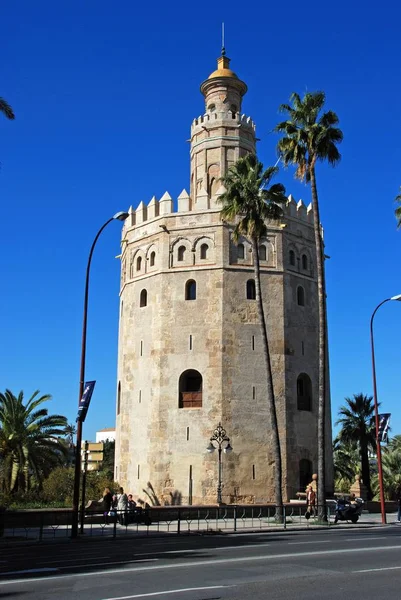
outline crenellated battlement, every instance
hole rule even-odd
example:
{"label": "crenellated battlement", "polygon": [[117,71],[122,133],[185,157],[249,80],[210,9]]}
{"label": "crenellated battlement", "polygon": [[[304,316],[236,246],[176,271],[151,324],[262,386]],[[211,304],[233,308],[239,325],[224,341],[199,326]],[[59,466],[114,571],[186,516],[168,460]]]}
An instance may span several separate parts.
{"label": "crenellated battlement", "polygon": [[[208,198],[211,208],[210,209],[197,207],[185,189],[179,195],[176,202],[177,210],[174,210],[174,202],[167,190],[159,201],[154,195],[146,206],[142,200],[135,209],[131,206],[129,209],[129,216],[125,223],[127,227],[139,226],[158,217],[187,212],[205,212],[205,210],[215,210],[219,208],[217,201],[219,197],[226,191],[222,184],[213,197]],[[294,218],[308,224],[313,225],[313,219],[312,204],[306,206],[301,199],[297,203],[290,193],[287,203],[283,208],[284,212],[284,217]]]}
{"label": "crenellated battlement", "polygon": [[307,207],[301,199],[297,203],[291,194],[288,196],[288,200],[284,208],[284,215],[293,218],[297,218],[309,224],[313,225],[314,221],[313,216],[312,206],[311,202]]}
{"label": "crenellated battlement", "polygon": [[213,124],[218,121],[231,121],[235,125],[251,128],[255,133],[256,126],[253,120],[248,116],[244,114],[234,116],[229,110],[223,114],[218,112],[208,113],[208,112],[194,119],[191,125],[191,131],[195,128],[207,124]]}

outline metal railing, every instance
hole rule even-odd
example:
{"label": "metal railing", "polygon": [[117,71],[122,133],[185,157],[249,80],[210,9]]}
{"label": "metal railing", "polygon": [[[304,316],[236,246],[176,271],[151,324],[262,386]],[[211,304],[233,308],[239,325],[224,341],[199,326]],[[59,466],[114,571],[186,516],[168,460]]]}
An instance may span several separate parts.
{"label": "metal railing", "polygon": [[[180,506],[141,508],[129,511],[111,511],[106,515],[102,512],[85,511],[83,532],[85,536],[117,537],[128,535],[146,536],[151,535],[170,535],[213,534],[247,531],[248,532],[292,529],[319,526],[330,526],[333,522],[334,516],[330,506],[326,507],[326,521],[318,516],[321,512],[318,507],[308,518],[305,506],[288,504],[279,508],[273,505]],[[58,510],[50,511],[42,510],[40,511],[7,511],[0,514],[0,540],[41,540],[71,537],[72,510]]]}

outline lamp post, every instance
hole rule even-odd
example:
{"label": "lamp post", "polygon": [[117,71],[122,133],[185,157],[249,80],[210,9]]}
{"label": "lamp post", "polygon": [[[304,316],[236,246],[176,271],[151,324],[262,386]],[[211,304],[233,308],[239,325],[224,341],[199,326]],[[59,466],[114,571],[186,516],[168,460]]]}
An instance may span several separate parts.
{"label": "lamp post", "polygon": [[374,402],[375,418],[376,440],[378,472],[380,498],[382,524],[386,524],[386,517],[384,493],[381,453],[381,448],[379,438],[379,423],[378,402],[377,395],[376,372],[375,361],[374,342],[373,325],[375,314],[382,305],[391,300],[401,301],[401,294],[386,299],[379,304],[373,312],[370,322],[371,351],[372,355],[372,364],[373,384]]}
{"label": "lamp post", "polygon": [[212,442],[217,442],[218,456],[218,477],[217,498],[217,502],[219,505],[222,504],[222,461],[221,457],[222,451],[222,446],[224,442],[228,442],[223,451],[228,454],[232,452],[232,447],[230,444],[230,439],[227,435],[225,430],[219,422],[217,427],[214,431],[207,449],[208,453],[213,453],[216,448]]}
{"label": "lamp post", "polygon": [[[103,225],[99,230],[93,241],[89,254],[86,271],[83,318],[80,371],[79,388],[78,407],[82,397],[84,389],[86,354],[87,320],[88,304],[89,282],[90,269],[93,252],[97,241],[100,235],[107,225],[114,220],[123,221],[128,217],[128,212],[118,212]],[[80,477],[81,473],[81,456],[82,434],[82,422],[78,419],[76,438],[75,463],[73,499],[73,507],[71,533],[71,538],[76,538],[78,534],[79,510]]]}

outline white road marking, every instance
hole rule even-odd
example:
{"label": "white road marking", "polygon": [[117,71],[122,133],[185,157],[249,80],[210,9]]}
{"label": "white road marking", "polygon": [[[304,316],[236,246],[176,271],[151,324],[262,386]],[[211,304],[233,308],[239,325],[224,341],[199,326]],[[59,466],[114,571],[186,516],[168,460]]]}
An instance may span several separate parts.
{"label": "white road marking", "polygon": [[316,541],[315,539],[315,541],[297,542],[288,542],[288,545],[297,545],[314,544],[331,543],[331,540],[322,540]]}
{"label": "white road marking", "polygon": [[216,589],[220,589],[228,587],[236,587],[234,586],[209,586],[207,587],[185,588],[181,589],[161,591],[157,592],[148,593],[119,597],[109,598],[103,600],[126,600],[138,598],[142,598],[160,595],[165,595],[169,594],[186,592],[191,591],[199,591]]}
{"label": "white road marking", "polygon": [[351,571],[354,573],[365,573],[379,571],[383,571],[392,570],[401,569],[401,566],[397,566],[393,567],[389,567],[377,568],[363,570]]}
{"label": "white road marking", "polygon": [[378,536],[366,537],[360,536],[362,537],[349,538],[345,538],[344,541],[353,541],[351,542],[359,541],[363,542],[366,540],[371,540],[388,539],[392,539],[387,536]]}
{"label": "white road marking", "polygon": [[[72,578],[78,578],[105,575],[109,576],[113,574],[123,575],[134,572],[138,573],[147,571],[176,569],[185,568],[193,568],[226,564],[263,561],[269,562],[272,560],[281,560],[316,556],[320,557],[332,555],[352,553],[365,553],[381,551],[381,552],[397,550],[401,550],[401,545],[358,548],[344,548],[333,550],[321,550],[268,555],[204,560],[192,560],[187,562],[150,566],[141,566],[124,569],[110,569],[90,572],[76,573],[47,577],[45,581]],[[20,579],[16,580],[0,581],[0,586],[4,585],[30,583],[39,581],[43,581],[43,578],[32,578],[28,579]]]}

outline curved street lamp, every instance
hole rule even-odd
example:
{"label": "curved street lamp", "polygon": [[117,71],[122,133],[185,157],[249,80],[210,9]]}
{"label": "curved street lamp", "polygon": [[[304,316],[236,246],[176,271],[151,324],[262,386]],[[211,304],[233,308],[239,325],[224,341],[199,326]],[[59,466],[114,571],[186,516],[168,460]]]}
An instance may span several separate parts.
{"label": "curved street lamp", "polygon": [[[90,269],[93,252],[97,241],[100,235],[107,225],[114,220],[123,221],[128,217],[128,212],[118,212],[103,225],[99,230],[93,241],[89,254],[86,271],[83,318],[80,371],[79,388],[78,406],[83,395],[84,389],[86,354],[87,320],[88,304],[89,282]],[[79,419],[77,424],[75,462],[73,499],[73,508],[71,532],[71,537],[76,538],[78,534],[79,510],[79,495],[80,487],[81,465],[82,426],[82,423]]]}
{"label": "curved street lamp", "polygon": [[220,422],[217,427],[214,431],[209,444],[206,449],[209,453],[213,453],[216,448],[212,442],[217,442],[218,456],[218,476],[217,499],[217,503],[222,505],[222,463],[221,458],[222,450],[222,446],[224,442],[228,442],[223,451],[228,454],[232,452],[233,448],[230,444],[230,438],[227,436],[226,431],[222,426]]}
{"label": "curved street lamp", "polygon": [[381,449],[379,437],[379,419],[378,406],[377,393],[376,374],[375,359],[374,344],[373,323],[375,315],[380,307],[387,302],[392,300],[401,301],[401,294],[384,300],[377,306],[373,312],[370,322],[371,351],[372,355],[372,366],[373,382],[374,402],[375,418],[376,440],[378,472],[380,497],[382,524],[386,524],[386,515],[384,494],[383,479],[381,453]]}

